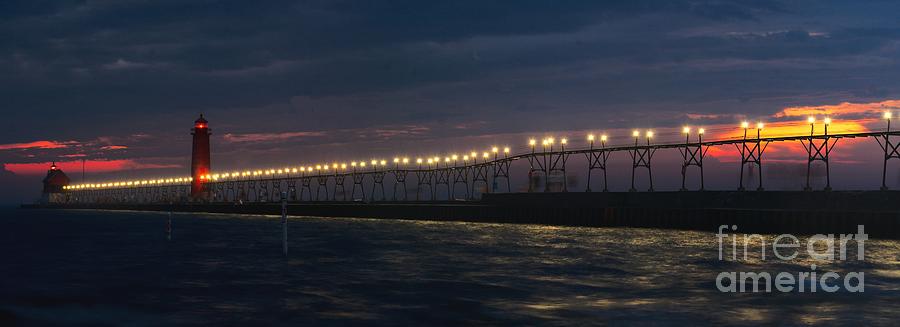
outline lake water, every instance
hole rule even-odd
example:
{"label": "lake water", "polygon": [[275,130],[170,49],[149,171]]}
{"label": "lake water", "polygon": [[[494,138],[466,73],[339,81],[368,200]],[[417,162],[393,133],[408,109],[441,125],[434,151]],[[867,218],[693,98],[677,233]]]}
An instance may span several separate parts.
{"label": "lake water", "polygon": [[31,210],[1,209],[0,216],[0,325],[31,324],[60,325],[330,325],[379,324],[383,325],[540,324],[563,325],[610,324],[670,324],[693,325],[718,324],[896,324],[900,319],[900,241],[871,240],[866,243],[866,260],[819,264],[819,271],[859,271],[865,273],[865,293],[721,293],[716,286],[716,276],[723,271],[809,271],[809,262],[757,261],[737,262],[719,261],[716,233],[626,228],[586,228],[359,219],[290,217],[289,222],[290,251],[287,257],[282,256],[280,217],[198,214],[173,214],[174,239],[166,239],[166,213]]}

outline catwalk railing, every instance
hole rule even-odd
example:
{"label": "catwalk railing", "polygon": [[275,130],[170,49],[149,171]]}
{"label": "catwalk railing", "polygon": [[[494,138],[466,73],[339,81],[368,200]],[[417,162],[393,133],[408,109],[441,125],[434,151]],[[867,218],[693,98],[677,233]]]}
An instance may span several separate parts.
{"label": "catwalk railing", "polygon": [[[290,168],[260,172],[203,176],[203,196],[190,197],[190,178],[150,181],[69,186],[64,189],[65,201],[71,203],[135,203],[214,202],[227,203],[280,201],[283,196],[292,201],[423,201],[475,199],[481,194],[492,192],[511,192],[510,167],[513,161],[524,160],[528,163],[528,191],[568,192],[565,181],[553,189],[550,176],[566,178],[571,156],[583,156],[587,162],[587,192],[591,192],[591,177],[598,174],[602,179],[603,191],[607,191],[607,163],[612,153],[625,152],[632,158],[630,191],[637,191],[636,175],[645,171],[647,175],[646,191],[653,191],[652,160],[657,150],[677,149],[681,155],[681,191],[686,191],[689,177],[699,179],[699,190],[704,190],[704,159],[709,147],[734,145],[741,155],[738,190],[744,190],[748,184],[744,177],[745,168],[755,167],[758,177],[757,190],[764,191],[762,173],[763,157],[768,144],[775,142],[802,142],[807,155],[807,176],[805,190],[811,190],[810,177],[813,161],[824,162],[826,183],[822,190],[831,190],[829,156],[839,140],[853,138],[875,138],[883,151],[882,190],[887,190],[886,180],[887,166],[890,159],[900,159],[900,144],[890,138],[900,135],[900,131],[828,134],[826,125],[825,134],[796,136],[762,137],[761,129],[752,129],[745,125],[743,137],[735,139],[704,141],[702,132],[693,136],[685,132],[683,142],[653,144],[652,131],[644,135],[634,134],[634,144],[609,146],[605,136],[597,140],[590,136],[588,147],[569,149],[565,140],[557,144],[551,139],[542,140],[540,147],[534,139],[529,144],[530,151],[514,154],[507,148],[471,156],[419,159],[413,163],[397,157],[392,164],[382,160],[366,167],[364,163],[351,166],[334,164],[299,170]],[[414,197],[406,190],[414,176]],[[386,176],[392,176],[393,180],[388,179],[391,193],[387,193]],[[544,186],[532,182],[542,179]]]}

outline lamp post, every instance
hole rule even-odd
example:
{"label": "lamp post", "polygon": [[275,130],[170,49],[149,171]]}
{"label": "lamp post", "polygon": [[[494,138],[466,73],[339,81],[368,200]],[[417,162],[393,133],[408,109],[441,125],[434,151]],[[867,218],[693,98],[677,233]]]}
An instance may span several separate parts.
{"label": "lamp post", "polygon": [[886,121],[886,130],[884,136],[885,143],[882,146],[884,150],[883,172],[882,179],[882,185],[880,189],[883,191],[890,189],[886,185],[886,168],[888,160],[892,157],[892,153],[889,152],[891,145],[889,138],[891,130],[891,125],[892,113],[889,111],[884,111],[883,117]]}
{"label": "lamp post", "polygon": [[705,133],[705,129],[703,128],[699,128],[698,131],[698,145],[700,145],[699,151],[700,153],[700,172],[701,182],[700,191],[704,191],[705,189],[704,172],[702,162],[703,158],[705,155],[705,150],[702,148],[703,144],[702,138]]}
{"label": "lamp post", "polygon": [[815,120],[816,120],[814,116],[810,116],[807,118],[807,122],[810,126],[810,136],[813,136],[814,134],[814,128]]}
{"label": "lamp post", "polygon": [[631,187],[628,192],[636,192],[635,183],[635,175],[637,166],[635,162],[638,152],[637,148],[639,144],[640,132],[639,130],[633,130],[632,135],[634,138],[634,150],[632,150],[632,155],[633,161],[631,181]]}
{"label": "lamp post", "polygon": [[650,165],[652,154],[654,150],[650,149],[651,144],[651,140],[654,136],[654,132],[651,130],[646,131],[647,148],[645,152],[646,154],[646,166],[648,170],[649,187],[648,191],[653,193],[654,189],[653,186],[652,169]]}
{"label": "lamp post", "polygon": [[826,117],[823,119],[824,127],[824,137],[825,135],[824,144],[824,159],[826,167],[826,185],[824,189],[826,191],[831,191],[830,180],[830,164],[828,159],[830,153],[828,132],[828,128],[832,122],[830,117]]}
{"label": "lamp post", "polygon": [[764,124],[761,122],[757,122],[756,126],[757,130],[757,137],[756,144],[757,154],[756,159],[757,157],[758,171],[758,183],[757,191],[764,191],[763,184],[763,173],[761,163],[761,155],[763,150],[760,142],[761,138],[761,131],[764,127]]}
{"label": "lamp post", "polygon": [[593,151],[594,147],[595,135],[593,134],[588,134],[587,139],[589,143],[589,152],[586,154],[589,161],[588,164],[587,185],[586,192],[591,192],[591,170],[592,172],[594,162],[593,157],[594,156]]}
{"label": "lamp post", "polygon": [[545,141],[546,147],[543,152],[542,157],[545,179],[545,183],[544,192],[551,192],[549,187],[550,183],[549,178],[550,180],[550,163],[548,160],[548,153],[551,157],[550,160],[552,160],[553,144],[555,143],[555,139],[552,137],[548,137]]}
{"label": "lamp post", "polygon": [[749,122],[743,121],[740,126],[743,130],[743,140],[741,148],[741,153],[742,159],[740,173],[739,191],[744,191],[745,189],[743,185],[744,167],[748,162],[747,157],[747,153],[746,153],[749,148],[747,146],[747,138],[748,134]]}
{"label": "lamp post", "polygon": [[690,148],[689,149],[691,127],[687,126],[683,126],[682,132],[685,136],[685,144],[684,149],[682,152],[683,157],[682,174],[682,185],[679,191],[687,191],[686,184],[686,173],[687,167],[692,163],[689,160],[689,155],[691,155]]}
{"label": "lamp post", "polygon": [[528,156],[530,166],[528,174],[528,192],[530,193],[534,191],[533,174],[535,170],[534,163],[536,159],[535,149],[536,147],[536,140],[532,138],[529,141],[529,146],[531,150],[531,154],[532,155]]}

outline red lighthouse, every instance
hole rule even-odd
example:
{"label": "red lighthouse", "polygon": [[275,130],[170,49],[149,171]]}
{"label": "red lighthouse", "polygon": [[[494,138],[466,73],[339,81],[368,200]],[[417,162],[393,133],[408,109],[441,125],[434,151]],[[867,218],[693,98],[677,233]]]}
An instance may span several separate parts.
{"label": "red lighthouse", "polygon": [[192,179],[191,190],[191,196],[195,198],[200,197],[203,191],[202,184],[205,180],[204,177],[210,172],[210,144],[209,140],[210,132],[208,126],[208,121],[204,119],[202,114],[194,123],[192,131],[193,138],[191,172]]}

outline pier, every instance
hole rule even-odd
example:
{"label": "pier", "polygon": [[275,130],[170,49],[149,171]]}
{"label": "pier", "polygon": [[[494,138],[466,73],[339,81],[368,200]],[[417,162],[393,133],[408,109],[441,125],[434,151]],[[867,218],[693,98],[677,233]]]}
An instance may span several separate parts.
{"label": "pier", "polygon": [[[209,167],[209,123],[201,116],[195,123],[193,131],[195,142],[191,176],[141,180],[61,185],[47,203],[25,207],[145,210],[262,214],[280,214],[282,198],[286,201],[288,214],[298,216],[351,217],[547,224],[552,225],[610,227],[614,226],[714,230],[720,224],[740,225],[744,232],[814,234],[852,231],[859,224],[865,224],[875,237],[897,238],[900,205],[896,205],[899,193],[888,189],[885,181],[889,162],[900,157],[900,144],[895,141],[900,132],[890,129],[891,112],[884,112],[886,127],[883,131],[832,134],[827,130],[832,120],[822,119],[822,131],[817,133],[815,117],[808,117],[809,134],[765,137],[765,124],[744,122],[740,125],[742,137],[712,140],[704,140],[705,129],[682,129],[683,142],[656,142],[653,130],[632,132],[633,143],[626,145],[610,145],[610,135],[586,135],[584,144],[579,147],[566,138],[529,139],[526,150],[514,153],[509,147],[494,146],[485,151],[441,156],[384,159],[299,165],[259,170],[216,172]],[[829,160],[837,142],[851,138],[874,139],[883,149],[883,167],[880,191],[832,191]],[[762,176],[765,151],[768,145],[776,142],[801,142],[806,151],[807,175],[805,188],[794,191],[767,191]],[[734,147],[739,150],[741,171],[735,191],[706,191],[704,184],[704,159],[709,147]],[[658,151],[678,151],[681,155],[681,189],[673,192],[655,192],[652,176],[654,154]],[[607,182],[607,161],[611,155],[623,153],[631,158],[631,185],[627,192],[610,192]],[[565,180],[576,157],[586,161],[588,185],[585,190],[568,190]],[[511,168],[514,162],[527,165],[527,192],[513,191]],[[813,162],[824,162],[826,185],[820,189],[812,189],[809,179]],[[747,189],[751,182],[744,177],[745,168],[759,171],[755,189]],[[592,191],[590,179],[593,175],[601,179],[602,192]],[[637,186],[635,176],[645,173],[647,184]],[[689,180],[700,188],[691,190],[686,187]],[[564,183],[551,184],[554,178]]]}

